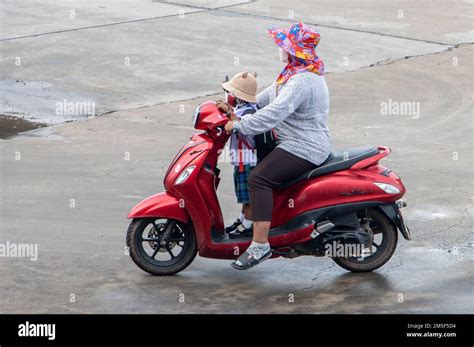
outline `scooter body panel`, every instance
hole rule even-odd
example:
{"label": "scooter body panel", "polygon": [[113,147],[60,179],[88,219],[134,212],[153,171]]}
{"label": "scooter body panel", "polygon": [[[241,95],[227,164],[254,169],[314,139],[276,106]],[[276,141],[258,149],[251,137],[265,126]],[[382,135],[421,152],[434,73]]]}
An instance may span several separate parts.
{"label": "scooter body panel", "polygon": [[[373,166],[366,169],[356,170],[345,170],[310,179],[301,181],[287,188],[274,190],[274,203],[271,228],[284,224],[298,216],[308,211],[330,206],[370,201],[388,202],[393,202],[402,197],[406,191],[400,179],[392,177],[383,176],[378,172],[383,172],[387,169],[379,164]],[[392,195],[388,194],[374,184],[374,182],[387,183],[396,187],[400,190],[400,194]]]}
{"label": "scooter body panel", "polygon": [[176,219],[184,223],[189,223],[189,216],[187,212],[184,208],[180,208],[180,203],[176,197],[167,192],[162,192],[149,197],[145,199],[132,208],[127,218],[131,219],[138,218],[159,217],[163,217]]}
{"label": "scooter body panel", "polygon": [[[170,166],[169,173],[165,179],[165,186],[170,194],[176,196],[179,200],[184,202],[183,206],[191,218],[196,235],[199,252],[208,245],[212,244],[210,232],[211,228],[215,228],[223,231],[224,225],[222,214],[216,191],[220,181],[216,167],[219,156],[229,136],[222,131],[217,137],[212,137],[205,133],[194,135],[188,145],[188,147],[183,148],[182,154],[175,159]],[[192,165],[196,167],[184,183],[175,184],[175,183],[181,172]]]}

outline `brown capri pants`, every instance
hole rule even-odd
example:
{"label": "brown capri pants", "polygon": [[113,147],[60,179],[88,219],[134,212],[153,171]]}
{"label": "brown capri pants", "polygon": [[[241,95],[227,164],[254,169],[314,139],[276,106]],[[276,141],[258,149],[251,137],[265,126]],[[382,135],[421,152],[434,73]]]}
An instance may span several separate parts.
{"label": "brown capri pants", "polygon": [[252,210],[252,215],[253,221],[271,221],[273,205],[273,194],[272,189],[279,185],[304,173],[318,166],[308,161],[280,148],[276,148],[269,154],[252,170],[249,178],[250,200],[250,206]]}

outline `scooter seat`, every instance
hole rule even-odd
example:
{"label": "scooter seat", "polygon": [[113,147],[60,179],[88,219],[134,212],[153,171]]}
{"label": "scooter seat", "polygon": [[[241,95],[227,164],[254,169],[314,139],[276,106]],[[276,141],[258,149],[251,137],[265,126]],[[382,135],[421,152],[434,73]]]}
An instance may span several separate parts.
{"label": "scooter seat", "polygon": [[335,150],[331,152],[327,159],[320,165],[316,168],[309,171],[295,178],[285,182],[278,187],[280,188],[285,188],[295,184],[303,180],[309,179],[331,173],[348,169],[356,163],[365,159],[379,154],[379,149],[375,146],[366,145],[362,146]]}

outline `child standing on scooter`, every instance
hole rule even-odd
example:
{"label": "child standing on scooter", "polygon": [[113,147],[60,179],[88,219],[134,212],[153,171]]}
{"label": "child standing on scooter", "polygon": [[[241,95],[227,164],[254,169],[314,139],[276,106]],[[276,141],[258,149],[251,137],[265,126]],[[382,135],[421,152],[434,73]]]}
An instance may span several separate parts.
{"label": "child standing on scooter", "polygon": [[[237,238],[251,235],[253,230],[249,204],[249,193],[248,180],[251,170],[257,165],[257,157],[255,151],[255,145],[254,136],[237,133],[232,133],[230,141],[230,155],[231,163],[234,167],[234,183],[237,200],[242,206],[240,215],[233,224],[224,228],[231,238]],[[234,106],[234,117],[242,118],[257,111],[257,102],[256,98],[257,86],[256,74],[251,74],[247,72],[240,72],[233,76],[232,80],[222,83],[225,92],[226,102]]]}

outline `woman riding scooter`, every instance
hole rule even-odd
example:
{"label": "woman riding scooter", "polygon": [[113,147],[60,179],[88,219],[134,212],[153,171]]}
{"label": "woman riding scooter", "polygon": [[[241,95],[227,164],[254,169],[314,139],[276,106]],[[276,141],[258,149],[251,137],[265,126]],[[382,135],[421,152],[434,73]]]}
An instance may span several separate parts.
{"label": "woman riding scooter", "polygon": [[[287,63],[275,82],[257,96],[258,111],[241,119],[229,121],[224,128],[228,132],[237,131],[245,135],[258,135],[274,128],[279,139],[279,145],[252,170],[249,180],[250,194],[250,204],[253,220],[253,240],[248,249],[232,263],[233,267],[240,270],[246,270],[268,259],[272,255],[268,238],[273,206],[273,196],[272,189],[284,182],[318,166],[329,157],[331,144],[329,130],[327,126],[329,107],[329,95],[324,76],[324,63],[316,54],[315,49],[320,39],[319,33],[300,22],[290,26],[289,30],[272,28],[267,31],[279,48],[281,62]],[[218,108],[232,116],[232,107],[225,103],[219,103]]]}

